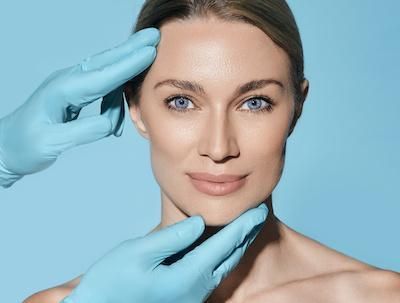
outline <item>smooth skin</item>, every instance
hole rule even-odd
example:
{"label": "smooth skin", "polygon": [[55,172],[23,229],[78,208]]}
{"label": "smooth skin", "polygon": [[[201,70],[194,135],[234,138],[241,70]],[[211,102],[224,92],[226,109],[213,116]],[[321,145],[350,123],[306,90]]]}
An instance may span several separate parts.
{"label": "smooth skin", "polygon": [[[293,93],[290,89],[289,61],[285,53],[258,28],[244,23],[230,23],[210,18],[168,22],[161,27],[161,40],[157,47],[157,57],[143,83],[141,105],[130,107],[130,115],[140,134],[150,141],[153,171],[161,189],[162,211],[161,222],[150,234],[194,215],[201,215],[205,222],[204,241],[218,233],[219,227],[228,224],[263,200],[269,209],[268,217],[254,241],[248,248],[238,264],[211,294],[207,302],[253,303],[266,302],[274,303],[331,302],[400,302],[400,277],[398,273],[373,267],[332,249],[291,229],[275,216],[272,205],[272,191],[280,179],[284,163],[283,153],[293,112]],[[198,171],[234,173],[248,173],[248,183],[238,191],[226,196],[212,197],[199,192],[192,186],[186,175],[187,171]],[[72,291],[80,282],[80,276],[71,281],[40,293],[29,302],[53,302]],[[236,87],[252,79],[273,78],[279,80],[284,86],[270,85],[240,96],[233,96]],[[202,85],[206,95],[168,85],[154,89],[156,83],[169,78],[196,81]],[[249,101],[254,94],[267,95],[275,101],[274,110],[255,114],[251,112]],[[186,95],[184,100],[169,103],[174,107],[183,106],[189,110],[182,113],[167,109],[165,99],[174,95]],[[308,80],[302,86],[304,97],[308,90]]]}

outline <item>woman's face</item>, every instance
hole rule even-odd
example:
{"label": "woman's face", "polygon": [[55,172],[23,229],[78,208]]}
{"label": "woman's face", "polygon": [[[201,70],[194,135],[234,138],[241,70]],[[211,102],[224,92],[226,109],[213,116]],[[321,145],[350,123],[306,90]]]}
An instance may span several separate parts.
{"label": "woman's face", "polygon": [[[163,207],[171,221],[179,221],[189,216],[200,214],[208,225],[226,225],[248,209],[256,206],[270,195],[280,178],[284,162],[283,151],[294,109],[294,101],[289,79],[289,61],[285,52],[275,45],[267,35],[255,26],[243,23],[229,23],[212,18],[170,22],[160,27],[161,39],[157,47],[157,55],[143,83],[139,107],[130,106],[130,114],[139,132],[150,141],[152,170],[161,189]],[[233,192],[225,194],[220,192],[206,193],[196,189],[188,173],[203,172],[216,175],[223,174],[246,175],[243,186]],[[239,92],[238,88],[251,81],[266,79],[256,89]],[[174,86],[172,81],[161,83],[169,79],[192,82],[185,87]],[[176,95],[174,99],[165,100]]]}

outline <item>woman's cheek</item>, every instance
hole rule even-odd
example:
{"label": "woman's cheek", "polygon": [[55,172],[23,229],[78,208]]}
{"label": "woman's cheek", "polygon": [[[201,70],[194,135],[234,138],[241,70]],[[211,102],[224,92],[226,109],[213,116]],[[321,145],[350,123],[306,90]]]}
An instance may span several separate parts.
{"label": "woman's cheek", "polygon": [[151,136],[153,144],[157,144],[160,148],[171,149],[176,152],[179,150],[178,147],[182,147],[192,142],[197,135],[196,130],[198,128],[189,121],[183,121],[175,119],[169,119],[166,121],[160,119],[152,123],[153,127],[151,131],[152,132]]}

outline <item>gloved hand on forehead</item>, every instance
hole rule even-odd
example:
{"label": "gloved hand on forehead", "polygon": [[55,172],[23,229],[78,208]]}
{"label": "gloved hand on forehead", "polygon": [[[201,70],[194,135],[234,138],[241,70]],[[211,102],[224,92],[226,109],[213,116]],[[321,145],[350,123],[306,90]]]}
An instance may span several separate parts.
{"label": "gloved hand on forehead", "polygon": [[[34,173],[42,170],[54,163],[60,154],[70,148],[95,141],[113,134],[118,137],[122,134],[124,122],[124,109],[123,84],[143,71],[152,64],[156,56],[156,46],[160,39],[160,31],[155,28],[146,28],[134,34],[126,41],[118,46],[87,58],[77,65],[53,72],[33,93],[28,100],[12,113],[0,120],[0,185],[6,188],[10,186],[25,175]],[[102,100],[101,111],[100,115],[78,119],[81,109],[96,100]]]}
{"label": "gloved hand on forehead", "polygon": [[165,259],[184,250],[196,240],[203,232],[205,227],[201,216],[194,216],[142,237],[125,241],[97,261],[82,277],[79,283],[61,303],[131,303],[135,302],[158,303],[198,303],[205,302],[212,292],[237,265],[248,247],[252,243],[264,224],[268,213],[268,208],[262,203],[257,207],[248,210],[202,243],[187,253],[179,260],[169,265],[163,265]]}

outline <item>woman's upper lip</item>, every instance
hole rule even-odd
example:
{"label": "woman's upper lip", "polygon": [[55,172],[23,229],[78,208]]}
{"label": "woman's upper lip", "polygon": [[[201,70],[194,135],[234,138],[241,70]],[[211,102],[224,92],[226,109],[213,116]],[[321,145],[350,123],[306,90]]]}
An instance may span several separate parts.
{"label": "woman's upper lip", "polygon": [[212,182],[231,182],[236,181],[243,178],[248,175],[241,175],[225,174],[215,175],[207,173],[198,172],[194,172],[192,173],[188,173],[189,176],[194,179],[207,181]]}

